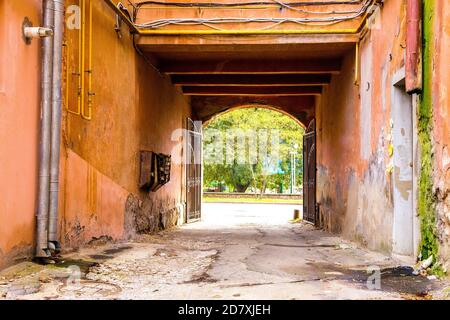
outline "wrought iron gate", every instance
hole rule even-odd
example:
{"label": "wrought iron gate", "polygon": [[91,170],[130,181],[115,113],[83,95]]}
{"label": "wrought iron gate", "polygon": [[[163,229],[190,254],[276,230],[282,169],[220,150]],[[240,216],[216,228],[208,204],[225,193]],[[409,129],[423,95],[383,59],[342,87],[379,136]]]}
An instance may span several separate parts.
{"label": "wrought iron gate", "polygon": [[315,224],[317,223],[316,210],[316,131],[315,120],[312,120],[304,136],[303,147],[303,161],[304,165],[303,188],[303,216],[305,221]]}
{"label": "wrought iron gate", "polygon": [[187,193],[186,197],[187,223],[195,222],[201,219],[202,191],[202,122],[194,121],[188,118],[187,120],[186,147],[186,183]]}

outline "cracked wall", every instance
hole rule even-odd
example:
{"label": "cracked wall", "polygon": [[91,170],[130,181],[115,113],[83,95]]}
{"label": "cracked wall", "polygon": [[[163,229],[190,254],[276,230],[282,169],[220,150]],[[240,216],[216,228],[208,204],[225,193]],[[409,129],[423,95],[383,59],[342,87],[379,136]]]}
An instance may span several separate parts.
{"label": "cracked wall", "polygon": [[[323,222],[326,228],[362,243],[370,248],[388,252],[392,251],[393,198],[397,175],[393,160],[394,149],[393,142],[393,84],[398,73],[404,65],[405,50],[405,1],[386,1],[380,13],[375,15],[371,30],[361,44],[361,69],[359,85],[355,87],[352,82],[354,67],[354,53],[348,53],[341,75],[335,77],[318,105],[318,195]],[[449,152],[450,132],[448,88],[450,84],[450,4],[445,1],[425,0],[425,27],[424,90],[418,105],[418,151],[413,155],[415,170],[414,175],[419,176],[417,198],[418,214],[421,220],[421,232],[414,237],[422,239],[419,247],[422,257],[438,253],[441,261],[448,271],[450,252],[450,199],[448,195],[450,187],[450,159]]]}
{"label": "cracked wall", "polygon": [[317,104],[318,183],[318,198],[322,223],[326,229],[340,234],[349,239],[355,240],[372,249],[388,253],[392,252],[394,211],[393,206],[394,171],[392,167],[392,122],[391,107],[392,84],[395,74],[404,66],[405,46],[405,8],[403,0],[385,2],[383,8],[374,15],[370,23],[370,29],[360,46],[360,70],[358,70],[358,83],[355,84],[355,51],[349,52],[344,60],[341,74],[334,76],[330,85],[325,89],[324,94]]}
{"label": "cracked wall", "polygon": [[[149,233],[174,226],[178,222],[184,200],[183,166],[173,162],[171,172],[171,181],[155,193],[144,192],[139,189],[138,182],[140,172],[139,151],[144,150],[171,155],[173,159],[178,159],[183,151],[175,147],[182,141],[171,138],[174,131],[184,127],[186,117],[190,116],[189,99],[181,95],[178,88],[173,87],[168,77],[159,74],[134,50],[132,37],[124,25],[120,38],[114,29],[115,17],[103,1],[93,1],[93,74],[93,117],[89,122],[76,115],[66,113],[64,131],[65,156],[62,161],[61,174],[64,178],[61,196],[61,216],[60,223],[61,237],[64,248],[75,248],[100,238],[113,240],[128,239],[140,233]],[[66,30],[66,39],[69,49],[66,61],[69,75],[78,69],[78,30]],[[65,103],[72,111],[77,109],[77,80],[70,76],[67,81],[69,98]]]}
{"label": "cracked wall", "polygon": [[432,93],[431,101],[433,118],[432,125],[433,153],[433,158],[434,170],[432,179],[433,183],[433,191],[436,203],[436,212],[438,223],[438,238],[440,246],[439,251],[442,262],[446,269],[449,270],[450,264],[450,155],[450,97],[448,92],[450,85],[450,3],[447,1],[436,1],[429,3],[432,5],[430,14],[433,14],[432,25],[432,35],[430,40],[432,47],[431,57],[429,69],[431,73],[429,76],[432,82],[429,89]]}

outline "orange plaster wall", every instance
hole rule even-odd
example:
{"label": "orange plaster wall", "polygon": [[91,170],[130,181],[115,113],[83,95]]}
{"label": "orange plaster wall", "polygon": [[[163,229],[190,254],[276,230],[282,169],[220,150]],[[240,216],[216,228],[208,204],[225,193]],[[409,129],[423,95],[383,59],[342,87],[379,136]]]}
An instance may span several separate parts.
{"label": "orange plaster wall", "polygon": [[[65,113],[64,139],[67,152],[63,164],[64,185],[60,187],[64,191],[63,208],[61,215],[61,237],[66,247],[77,247],[102,236],[109,237],[115,240],[126,238],[130,235],[128,214],[142,214],[144,218],[169,212],[173,213],[183,201],[183,167],[174,162],[171,172],[171,181],[157,192],[149,194],[138,189],[139,169],[139,151],[146,150],[171,155],[174,159],[183,151],[175,148],[180,141],[171,141],[173,131],[183,128],[186,117],[190,115],[189,99],[185,97],[171,84],[169,79],[158,74],[135,50],[127,27],[123,25],[120,39],[114,29],[115,15],[103,1],[93,1],[93,56],[92,76],[94,97],[92,120],[88,121],[77,115]],[[78,78],[72,75],[79,69],[78,58],[78,30],[66,30],[66,39],[69,49],[66,57],[69,77],[65,82],[68,87],[69,99],[64,103],[72,110],[77,111],[77,102]],[[128,206],[134,208],[132,213],[127,211]]]}
{"label": "orange plaster wall", "polygon": [[16,258],[30,254],[34,239],[37,174],[38,144],[40,97],[40,67],[39,52],[40,42],[35,39],[29,47],[22,40],[22,22],[25,16],[29,17],[36,26],[40,23],[41,1],[37,0],[26,0],[12,1],[0,0],[0,156],[0,266],[10,263],[12,258]]}
{"label": "orange plaster wall", "polygon": [[370,31],[361,43],[360,56],[360,69],[358,69],[358,85],[354,84],[355,74],[355,51],[349,52],[344,62],[341,74],[334,77],[318,105],[317,111],[318,159],[318,199],[325,228],[361,243],[372,249],[390,252],[392,244],[392,224],[393,214],[391,174],[386,171],[389,161],[388,147],[391,142],[390,111],[392,79],[395,73],[404,65],[405,29],[405,11],[404,2],[400,0],[386,1],[381,13],[375,16]]}
{"label": "orange plaster wall", "polygon": [[435,167],[434,183],[438,201],[437,206],[437,211],[439,219],[439,234],[441,243],[440,252],[444,259],[447,259],[447,267],[450,266],[450,224],[450,96],[449,92],[450,84],[450,5],[449,1],[435,1],[436,6],[434,35],[435,39],[434,45],[436,52],[433,59],[433,79],[435,79],[433,86],[433,128]]}
{"label": "orange plaster wall", "polygon": [[61,222],[62,228],[62,236],[63,244],[69,244],[74,247],[83,244],[83,239],[89,239],[100,238],[103,236],[110,237],[114,239],[121,239],[124,233],[124,204],[128,196],[129,192],[119,186],[107,177],[94,168],[72,151],[69,149],[66,160],[66,173],[65,180],[70,183],[65,184],[64,218]]}

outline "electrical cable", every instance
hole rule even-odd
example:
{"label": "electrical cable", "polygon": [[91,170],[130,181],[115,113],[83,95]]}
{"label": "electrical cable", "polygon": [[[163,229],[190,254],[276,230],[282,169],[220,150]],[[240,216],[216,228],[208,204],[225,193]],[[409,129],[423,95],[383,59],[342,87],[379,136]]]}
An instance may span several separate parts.
{"label": "electrical cable", "polygon": [[[270,5],[274,2],[257,2],[235,3],[192,3],[172,2],[150,1],[143,1],[135,4],[137,8],[147,5],[151,5],[170,6],[178,7],[201,8],[229,8],[246,6],[265,5]],[[292,7],[301,6],[310,6],[333,5],[353,5],[360,4],[363,0],[354,0],[344,1],[336,1],[306,2],[307,1],[300,2],[296,2],[284,3],[287,5]]]}
{"label": "electrical cable", "polygon": [[[283,2],[279,0],[271,0],[283,7],[291,10],[307,14],[315,14],[319,15],[322,14],[326,15],[335,14],[350,14],[358,12],[360,10],[356,10],[336,11],[311,11],[297,8],[292,6],[287,3]],[[369,1],[371,0],[366,0],[365,4]]]}
{"label": "electrical cable", "polygon": [[132,38],[133,46],[135,50],[144,60],[152,69],[154,69],[161,78],[164,78],[164,76],[161,72],[152,62],[141,50],[138,46],[136,42],[135,35],[133,35]]}
{"label": "electrical cable", "polygon": [[[276,0],[271,0],[271,2],[257,2],[235,3],[189,3],[171,2],[149,1],[144,1],[133,5],[134,10],[133,21],[136,21],[137,16],[140,9],[147,5],[149,6],[156,5],[169,7],[171,6],[181,8],[207,8],[244,9],[252,9],[256,6],[263,6],[278,5],[283,8],[287,8],[299,12],[307,14],[346,14],[355,13],[358,11],[330,11],[326,12],[314,11],[310,11],[303,9],[298,9],[299,6],[313,6],[336,5],[354,5],[361,4],[364,0],[333,1],[311,2],[284,2]],[[151,7],[144,9],[152,9]]]}
{"label": "electrical cable", "polygon": [[[171,25],[203,25],[214,29],[223,30],[212,25],[215,24],[242,23],[268,23],[272,21],[273,25],[260,30],[269,29],[284,23],[289,22],[301,24],[329,25],[333,24],[358,18],[363,15],[374,1],[375,0],[364,0],[363,6],[359,8],[359,10],[355,11],[350,15],[346,16],[319,18],[308,17],[300,18],[231,18],[233,17],[225,18],[211,18],[207,19],[194,18],[172,19],[162,19],[140,24],[136,24],[136,27],[144,29],[156,29]],[[278,3],[282,3],[280,0],[272,0]]]}
{"label": "electrical cable", "polygon": [[363,8],[358,12],[352,15],[344,17],[309,18],[218,18],[202,19],[196,18],[174,19],[161,19],[149,22],[148,23],[136,24],[136,27],[144,29],[156,29],[171,25],[202,25],[209,26],[213,24],[245,23],[252,23],[256,22],[261,23],[267,23],[271,22],[278,25],[286,22],[301,23],[312,23],[317,22],[321,23],[326,22],[339,22],[351,20],[360,17],[365,13],[371,2],[370,0],[369,0]]}

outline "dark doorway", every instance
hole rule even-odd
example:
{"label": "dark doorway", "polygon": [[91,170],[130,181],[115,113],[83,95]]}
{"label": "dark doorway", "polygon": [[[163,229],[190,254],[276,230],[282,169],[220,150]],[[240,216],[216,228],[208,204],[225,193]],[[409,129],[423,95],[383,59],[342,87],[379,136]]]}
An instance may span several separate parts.
{"label": "dark doorway", "polygon": [[304,144],[303,149],[304,169],[303,200],[303,217],[305,221],[312,223],[315,225],[317,224],[316,211],[316,129],[315,120],[312,120],[304,136],[303,141]]}

